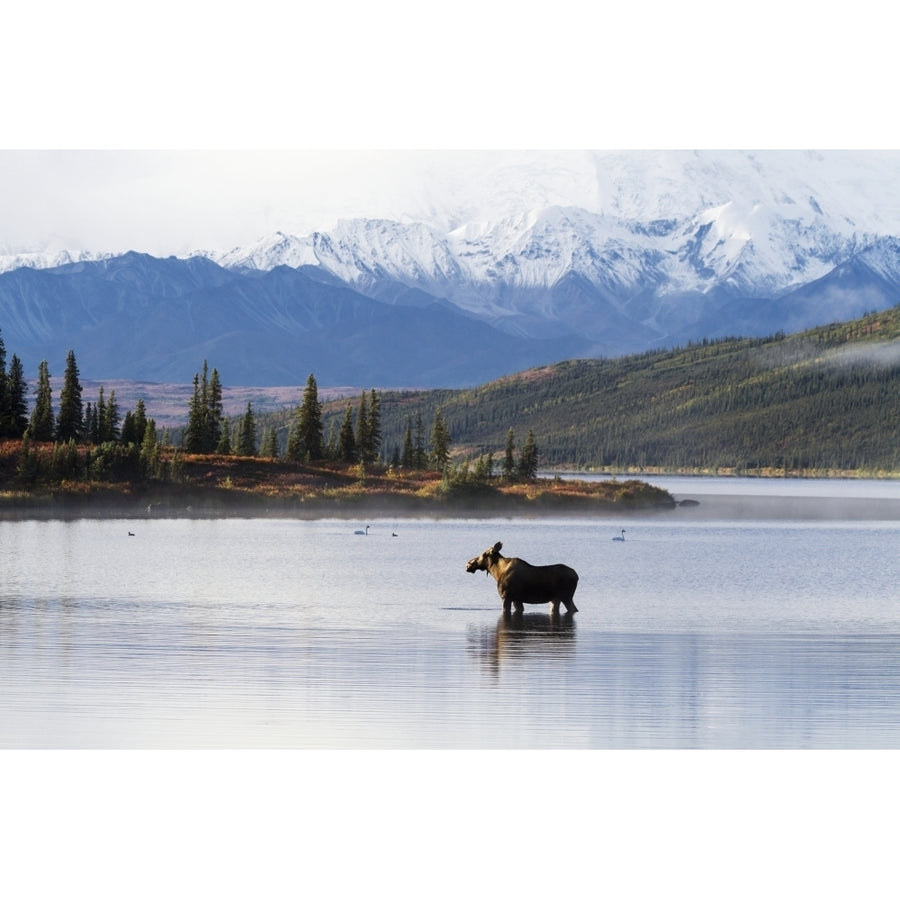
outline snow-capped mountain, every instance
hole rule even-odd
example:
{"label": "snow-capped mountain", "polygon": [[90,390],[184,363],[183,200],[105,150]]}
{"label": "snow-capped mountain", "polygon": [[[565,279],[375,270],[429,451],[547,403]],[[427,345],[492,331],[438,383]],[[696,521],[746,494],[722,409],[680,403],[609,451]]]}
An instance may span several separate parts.
{"label": "snow-capped mountain", "polygon": [[0,253],[0,273],[21,268],[46,269],[83,261],[95,261],[110,258],[117,254],[88,251],[43,250],[39,251],[4,253]]}
{"label": "snow-capped mountain", "polygon": [[[514,333],[537,337],[550,332],[579,334],[610,350],[607,322],[595,306],[607,304],[629,320],[654,331],[660,343],[696,337],[695,326],[721,305],[722,295],[762,304],[822,278],[883,238],[900,234],[900,153],[686,152],[598,154],[589,157],[596,177],[571,177],[586,204],[525,209],[510,200],[507,216],[469,221],[444,231],[436,223],[459,220],[459,212],[408,223],[369,219],[343,220],[329,232],[295,236],[278,233],[249,247],[211,256],[227,268],[267,270],[279,265],[318,267],[369,296],[386,299],[397,284],[425,292]],[[499,174],[491,196],[511,197],[510,177],[527,186],[541,177],[520,167]],[[576,277],[596,299],[573,309],[569,291],[563,303],[558,289]],[[896,277],[898,263],[890,258],[884,262],[889,280]]]}
{"label": "snow-capped mountain", "polygon": [[[118,259],[47,260],[43,272],[39,256],[0,264],[0,331],[10,351],[93,342],[92,377],[187,377],[216,347],[243,360],[232,384],[301,383],[313,369],[321,383],[457,385],[476,383],[519,368],[579,355],[613,355],[728,334],[758,335],[851,317],[900,302],[900,152],[580,152],[497,154],[487,166],[466,155],[452,171],[428,170],[416,203],[390,217],[342,219],[331,229],[296,235],[280,232],[244,247],[163,260],[132,253]],[[125,324],[137,340],[141,321],[154,324],[143,329],[142,343],[155,334],[139,373],[125,371],[138,362],[132,352],[113,364]],[[191,356],[187,375],[177,375]]]}

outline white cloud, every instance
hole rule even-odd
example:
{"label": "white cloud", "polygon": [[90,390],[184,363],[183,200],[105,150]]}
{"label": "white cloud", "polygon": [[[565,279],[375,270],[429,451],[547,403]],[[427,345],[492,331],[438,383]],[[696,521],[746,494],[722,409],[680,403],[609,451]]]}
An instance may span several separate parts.
{"label": "white cloud", "polygon": [[[82,154],[0,154],[0,194],[4,207],[0,249],[141,249],[160,254],[245,243],[274,230],[299,231],[328,226],[338,216],[403,213],[422,200],[426,166],[416,154],[373,154],[374,150],[500,148],[888,147],[897,144],[885,95],[894,85],[892,30],[872,29],[855,58],[845,19],[817,15],[811,19],[788,5],[761,0],[750,16],[704,0],[674,6],[659,0],[622,7],[565,0],[548,9],[494,0],[468,0],[436,6],[405,0],[286,6],[270,0],[247,6],[168,0],[127,12],[109,0],[76,4],[50,0],[7,10],[0,78],[5,86],[0,147],[80,149]],[[865,21],[871,4],[875,22],[883,16],[872,0],[860,0],[853,21]],[[211,155],[186,151],[233,150]],[[269,153],[278,148],[306,154]]]}

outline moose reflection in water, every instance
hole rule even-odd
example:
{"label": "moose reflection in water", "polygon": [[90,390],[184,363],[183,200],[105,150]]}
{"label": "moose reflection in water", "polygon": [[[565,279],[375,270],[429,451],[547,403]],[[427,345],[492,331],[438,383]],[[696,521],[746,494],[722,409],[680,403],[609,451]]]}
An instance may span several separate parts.
{"label": "moose reflection in water", "polygon": [[564,605],[567,613],[578,612],[573,600],[579,577],[573,568],[563,564],[535,566],[519,558],[509,558],[501,556],[502,542],[498,542],[466,564],[466,572],[486,571],[496,579],[498,592],[503,602],[503,611],[509,613],[513,606],[518,614],[522,612],[524,603],[551,603],[551,612],[558,615],[560,602]]}
{"label": "moose reflection in water", "polygon": [[575,625],[573,616],[569,614],[563,616],[540,613],[519,614],[503,613],[495,627],[470,627],[468,635],[468,650],[479,657],[487,671],[498,674],[503,662],[525,657],[537,660],[559,659],[568,657],[574,649]]}

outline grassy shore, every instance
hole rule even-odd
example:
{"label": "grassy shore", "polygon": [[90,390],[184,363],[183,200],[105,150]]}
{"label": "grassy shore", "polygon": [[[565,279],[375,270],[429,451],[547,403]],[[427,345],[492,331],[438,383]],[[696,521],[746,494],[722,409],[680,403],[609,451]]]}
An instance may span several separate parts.
{"label": "grassy shore", "polygon": [[97,481],[83,478],[23,484],[17,474],[15,454],[7,453],[0,469],[0,517],[119,516],[279,516],[309,518],[391,515],[398,516],[590,515],[675,507],[671,494],[637,479],[590,481],[550,478],[524,483],[507,483],[497,477],[486,482],[446,477],[437,472],[407,471],[333,463],[305,464],[282,460],[211,455],[182,455],[177,478],[165,481],[125,478]]}

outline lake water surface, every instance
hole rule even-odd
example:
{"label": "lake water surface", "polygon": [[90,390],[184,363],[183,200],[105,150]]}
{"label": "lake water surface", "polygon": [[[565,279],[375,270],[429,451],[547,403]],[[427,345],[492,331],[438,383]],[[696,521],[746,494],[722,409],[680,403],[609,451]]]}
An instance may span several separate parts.
{"label": "lake water surface", "polygon": [[[698,505],[644,515],[604,518],[404,520],[169,519],[0,522],[0,748],[900,748],[900,487],[898,483],[647,478]],[[548,607],[532,606],[521,616],[504,617],[492,578],[464,572],[466,561],[500,539],[506,554],[537,563],[566,562],[579,571],[578,614],[551,618]]]}

